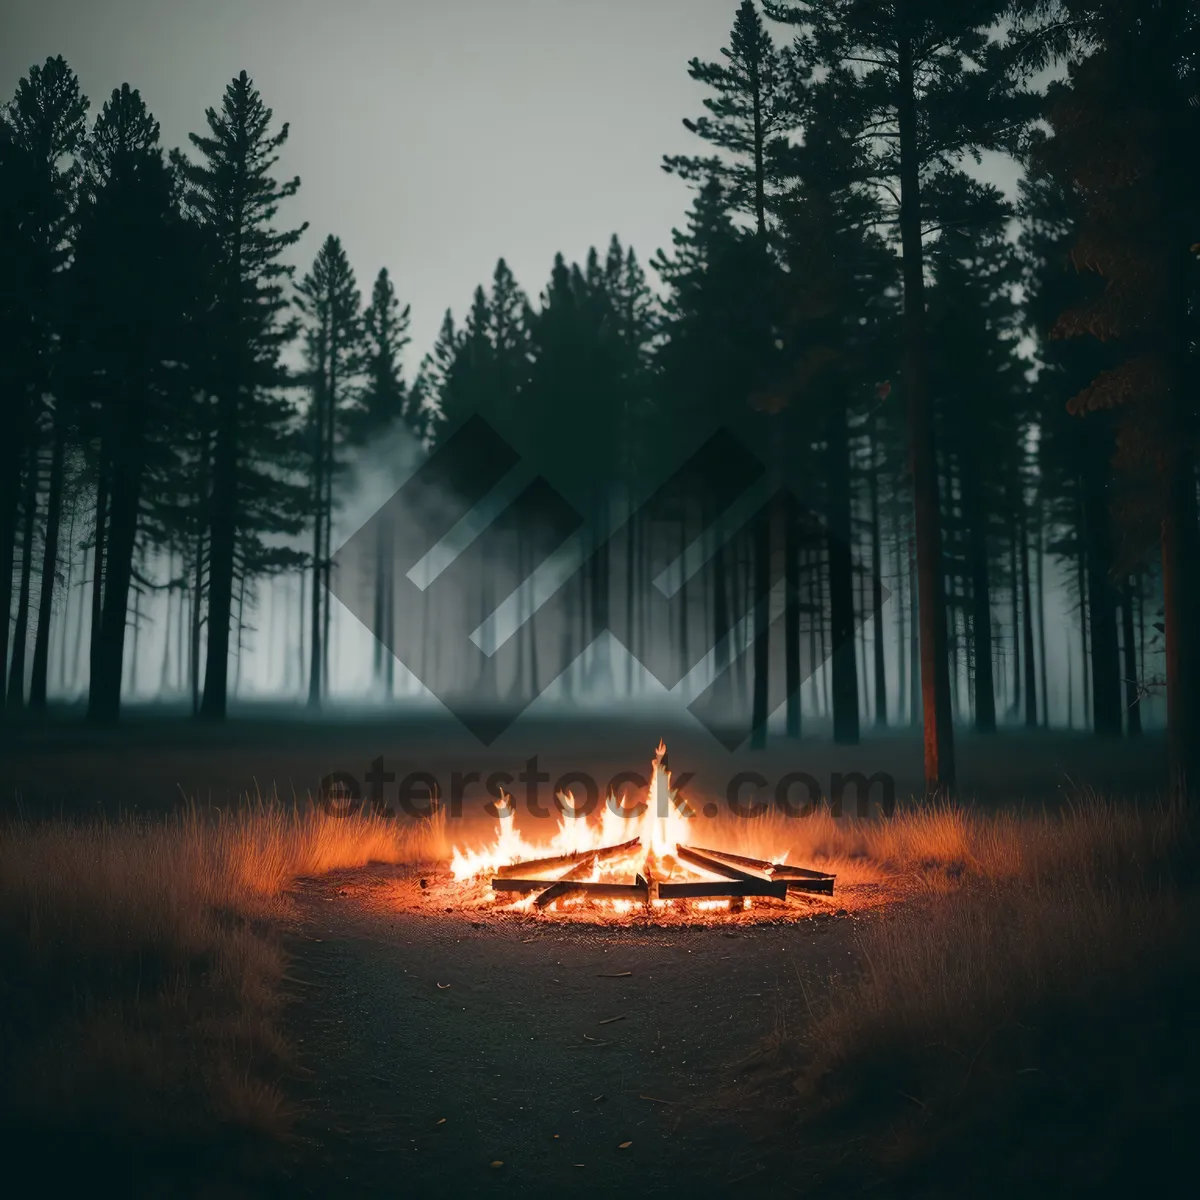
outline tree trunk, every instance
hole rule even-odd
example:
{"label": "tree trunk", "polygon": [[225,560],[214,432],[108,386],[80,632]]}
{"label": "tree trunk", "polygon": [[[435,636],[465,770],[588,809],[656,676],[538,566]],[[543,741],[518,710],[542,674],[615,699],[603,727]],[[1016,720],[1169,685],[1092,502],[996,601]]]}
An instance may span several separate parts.
{"label": "tree trunk", "polygon": [[66,574],[64,582],[64,608],[60,625],[58,675],[58,689],[60,696],[67,691],[67,649],[69,629],[69,618],[72,608],[72,591],[74,583],[74,562],[76,550],[75,534],[78,508],[77,500],[72,504],[67,536],[67,557]]}
{"label": "tree trunk", "polygon": [[866,636],[866,611],[865,578],[855,559],[852,563],[853,595],[854,611],[860,618],[857,622],[854,635],[857,691],[859,699],[860,729],[865,713],[871,709],[871,697],[867,663],[868,655]]}
{"label": "tree trunk", "polygon": [[1039,503],[1035,552],[1037,567],[1036,577],[1039,666],[1041,681],[1041,721],[1044,726],[1049,726],[1048,683],[1045,631],[1045,585],[1044,581],[1045,561],[1045,552],[1044,537],[1045,525],[1044,514]]}
{"label": "tree trunk", "polygon": [[129,596],[137,534],[141,483],[141,436],[138,430],[126,427],[119,439],[112,462],[111,496],[105,569],[104,592],[99,634],[94,644],[93,673],[89,688],[88,719],[100,723],[114,723],[119,717]]}
{"label": "tree trunk", "polygon": [[378,690],[383,683],[384,660],[384,640],[386,636],[385,595],[386,584],[384,574],[383,526],[381,522],[376,532],[373,602],[372,631],[374,635],[372,650],[372,683]]}
{"label": "tree trunk", "polygon": [[327,468],[325,483],[326,495],[324,518],[324,536],[321,574],[323,593],[321,600],[322,622],[321,654],[322,658],[321,682],[321,694],[323,698],[329,696],[330,680],[330,655],[332,608],[331,577],[332,563],[331,543],[332,507],[330,474]]}
{"label": "tree trunk", "polygon": [[129,672],[130,686],[128,692],[131,697],[136,695],[139,663],[139,650],[141,639],[142,620],[141,601],[144,592],[135,580],[131,587],[133,594],[132,647]]}
{"label": "tree trunk", "polygon": [[315,511],[310,606],[310,650],[308,706],[314,710],[320,707],[323,690],[322,683],[322,668],[323,664],[322,643],[321,555],[323,546],[322,529],[324,516],[321,498],[320,467],[318,466],[318,478],[315,489]]}
{"label": "tree trunk", "polygon": [[1134,638],[1133,604],[1135,580],[1127,574],[1123,582],[1121,610],[1126,713],[1129,738],[1139,737],[1142,731],[1139,701],[1137,653]]}
{"label": "tree trunk", "polygon": [[734,661],[737,674],[737,693],[739,705],[745,706],[750,698],[749,692],[750,674],[747,667],[749,640],[752,635],[751,622],[745,620],[751,611],[751,589],[753,582],[751,554],[744,547],[739,550],[735,564],[734,589],[735,605],[733,614],[734,626],[737,632],[738,654]]}
{"label": "tree trunk", "polygon": [[1018,549],[1018,516],[1016,508],[1016,499],[1010,495],[1010,502],[1013,506],[1009,522],[1009,538],[1011,622],[1012,637],[1011,642],[1012,665],[1011,672],[1011,698],[1008,711],[1010,717],[1014,717],[1019,713],[1021,701],[1021,673],[1019,593],[1021,576]]}
{"label": "tree trunk", "polygon": [[[212,461],[211,431],[205,426],[199,440],[199,479],[196,495],[196,508],[198,515],[196,527],[194,584],[190,612],[189,684],[191,692],[193,716],[198,716],[201,710],[200,671],[201,637],[205,595],[204,590],[206,563],[210,556],[209,527],[209,515],[211,511],[211,475]],[[207,407],[203,412],[206,419],[208,412]]]}
{"label": "tree trunk", "polygon": [[852,527],[848,424],[845,404],[835,401],[827,426],[827,474],[830,500],[828,535],[829,582],[830,596],[833,733],[835,744],[856,744],[859,739],[859,703],[854,631],[853,568],[851,550]]}
{"label": "tree trunk", "polygon": [[[679,647],[682,661],[690,664],[690,629],[689,596],[687,576],[685,567],[681,573],[680,586],[677,593],[677,604],[680,615]],[[604,585],[599,599],[604,606],[594,626],[608,628],[608,618],[610,590],[610,564],[607,537],[601,551],[603,567]],[[597,639],[596,645],[603,647],[605,655],[605,679],[610,693],[615,690],[611,672],[611,661],[608,656],[609,640]],[[679,527],[679,552],[681,564],[685,561],[685,556],[688,545],[686,517],[681,516]],[[689,698],[686,693],[688,684],[686,675],[681,681],[684,691],[683,698],[686,702]],[[606,505],[605,524],[600,527],[606,534],[609,527]]]}
{"label": "tree trunk", "polygon": [[729,681],[726,674],[730,661],[729,635],[730,631],[729,586],[725,546],[718,545],[713,558],[713,629],[715,678],[719,680],[720,698],[726,703],[729,699]]}
{"label": "tree trunk", "polygon": [[1027,728],[1036,728],[1038,724],[1037,707],[1037,686],[1035,663],[1029,558],[1026,517],[1022,512],[1020,519],[1020,544],[1022,600],[1022,624],[1025,684],[1025,724]]}
{"label": "tree trunk", "polygon": [[[87,584],[86,575],[77,585],[80,593],[76,608],[75,633],[71,682],[73,691],[78,692],[80,687],[82,676],[82,655],[84,618],[85,608],[83,591]],[[86,573],[86,552],[84,556],[83,568]]]}
{"label": "tree trunk", "polygon": [[244,618],[246,577],[244,569],[239,578],[239,593],[237,615],[237,629],[235,671],[233,689],[233,693],[236,698],[240,691],[240,683],[242,672],[242,658],[244,646]]}
{"label": "tree trunk", "polygon": [[[634,659],[639,648],[635,620],[635,577],[637,534],[637,526],[630,526],[628,535],[625,540],[626,553],[625,568],[625,595],[624,600],[626,624],[633,642],[626,657],[626,696],[632,696],[634,689]],[[536,656],[536,639],[530,636],[531,656]],[[633,513],[632,499],[627,497],[627,513]],[[536,681],[531,684],[536,692]]]}
{"label": "tree trunk", "polygon": [[27,630],[29,619],[31,577],[34,549],[35,518],[38,498],[38,465],[36,447],[31,447],[27,468],[22,539],[22,564],[19,587],[17,612],[7,696],[7,707],[11,709],[23,709],[25,700],[24,683]]}
{"label": "tree trunk", "polygon": [[750,64],[750,78],[752,94],[753,145],[756,231],[761,242],[766,237],[765,209],[765,130],[762,107],[762,90],[759,63],[756,57]]}
{"label": "tree trunk", "polygon": [[892,560],[896,568],[894,578],[895,582],[897,642],[896,666],[897,670],[897,720],[903,722],[911,717],[905,710],[908,689],[907,668],[906,572],[901,567],[902,530],[897,497],[893,495],[891,510]]}
{"label": "tree trunk", "polygon": [[801,735],[802,705],[801,685],[800,570],[799,539],[795,521],[785,516],[784,543],[785,609],[784,625],[785,633],[786,710],[786,734],[789,739],[798,740]]}
{"label": "tree trunk", "polygon": [[823,700],[822,689],[825,676],[825,669],[822,655],[818,653],[818,642],[823,640],[823,591],[820,552],[808,556],[808,574],[806,594],[809,618],[809,656],[812,666],[811,687],[812,709],[819,714],[823,714]]}
{"label": "tree trunk", "polygon": [[752,595],[760,598],[758,604],[748,606],[753,640],[753,679],[751,749],[765,748],[767,737],[770,656],[769,639],[771,596],[771,522],[769,513],[763,513],[757,521],[754,536],[753,556],[754,586]]}
{"label": "tree trunk", "polygon": [[829,565],[827,551],[823,558],[818,557],[817,570],[817,595],[820,606],[820,619],[818,625],[819,657],[821,664],[821,706],[822,716],[832,716],[831,679],[832,672],[830,660],[829,633],[832,623],[826,621]]}
{"label": "tree trunk", "polygon": [[218,399],[215,444],[213,449],[209,561],[208,632],[204,685],[199,715],[208,720],[224,720],[226,714],[230,639],[238,516],[238,435],[239,401],[238,384],[229,381]]}
{"label": "tree trunk", "polygon": [[972,600],[971,627],[974,658],[973,695],[975,732],[993,735],[996,731],[995,693],[991,631],[992,627],[986,505],[979,484],[977,471],[969,468],[965,473],[963,481],[965,492],[964,501],[969,515],[967,521]]}
{"label": "tree trunk", "polygon": [[1200,750],[1197,746],[1198,705],[1195,675],[1197,590],[1195,586],[1196,524],[1195,476],[1184,448],[1178,441],[1171,449],[1167,470],[1167,508],[1162,525],[1162,556],[1165,644],[1168,758],[1171,796],[1183,800],[1200,790]]}
{"label": "tree trunk", "polygon": [[306,644],[305,631],[305,574],[303,568],[297,570],[297,605],[298,623],[297,634],[294,644],[296,648],[297,681],[296,686],[298,693],[303,694],[305,670],[304,648]]}
{"label": "tree trunk", "polygon": [[886,671],[884,637],[881,528],[875,438],[871,437],[868,476],[869,502],[870,507],[872,591],[871,600],[873,619],[874,683],[875,688],[874,707],[875,727],[883,728],[888,725]]}
{"label": "tree trunk", "polygon": [[904,0],[898,0],[896,10],[898,29],[898,84],[896,96],[901,188],[900,215],[904,289],[905,381],[912,465],[918,569],[922,705],[924,729],[925,780],[927,793],[953,788],[955,776],[939,504],[933,414],[929,392],[920,196],[920,170],[911,23]]}
{"label": "tree trunk", "polygon": [[1143,580],[1143,570],[1139,567],[1135,574],[1138,617],[1138,674],[1136,678],[1140,679],[1144,676],[1146,668],[1146,634],[1145,609],[1146,595]]}
{"label": "tree trunk", "polygon": [[386,634],[384,653],[385,657],[385,694],[390,699],[395,698],[395,672],[396,658],[392,648],[396,645],[395,628],[394,564],[392,548],[395,540],[390,537],[387,543],[385,558],[386,584],[385,607],[384,613]]}
{"label": "tree trunk", "polygon": [[0,614],[4,615],[0,622],[0,685],[6,684],[10,633],[10,616],[12,601],[12,584],[20,501],[21,466],[26,432],[24,415],[21,411],[24,399],[23,390],[18,387],[17,412],[11,416],[11,427],[6,436],[0,440]]}
{"label": "tree trunk", "polygon": [[908,558],[909,626],[909,726],[917,725],[921,708],[919,613],[915,529],[907,540]]}
{"label": "tree trunk", "polygon": [[1101,738],[1120,737],[1122,730],[1121,709],[1120,658],[1116,627],[1118,594],[1110,578],[1113,555],[1112,521],[1108,496],[1108,465],[1114,450],[1104,414],[1092,414],[1086,433],[1088,440],[1084,486],[1088,606],[1092,676],[1093,731]]}
{"label": "tree trunk", "polygon": [[57,570],[64,478],[64,465],[66,438],[66,423],[60,412],[61,400],[56,405],[44,541],[37,628],[35,635],[30,692],[30,709],[42,711],[46,707],[50,636]]}
{"label": "tree trunk", "polygon": [[185,613],[190,622],[190,597],[186,584],[186,562],[181,553],[180,567],[181,571],[179,592],[178,613],[176,631],[174,689],[177,694],[182,694],[185,686]]}
{"label": "tree trunk", "polygon": [[336,410],[338,395],[339,376],[337,370],[339,348],[335,335],[331,334],[329,385],[326,400],[324,443],[325,459],[323,475],[324,495],[323,503],[324,523],[324,540],[322,554],[322,571],[324,594],[322,598],[323,620],[323,631],[321,649],[323,660],[321,678],[322,696],[328,696],[330,683],[330,652],[332,601],[331,582],[332,560],[332,482],[335,465]]}
{"label": "tree trunk", "polygon": [[1089,667],[1089,610],[1085,558],[1085,548],[1087,538],[1086,521],[1081,518],[1079,547],[1076,554],[1076,572],[1080,609],[1080,634],[1082,701],[1081,713],[1084,724],[1088,724],[1090,717],[1090,683],[1091,673]]}
{"label": "tree trunk", "polygon": [[204,567],[207,540],[205,528],[201,524],[197,533],[194,582],[190,612],[189,683],[191,692],[193,715],[198,715],[200,708],[200,652]]}
{"label": "tree trunk", "polygon": [[[158,687],[158,697],[162,698],[169,691],[171,649],[172,645],[173,612],[174,582],[175,551],[172,546],[168,552],[167,575],[167,587],[165,595],[166,610],[164,624],[164,639]],[[179,603],[180,619],[182,615],[182,593],[180,593]]]}
{"label": "tree trunk", "polygon": [[1067,673],[1067,728],[1071,731],[1074,727],[1074,687],[1073,656],[1069,639],[1066,645]]}

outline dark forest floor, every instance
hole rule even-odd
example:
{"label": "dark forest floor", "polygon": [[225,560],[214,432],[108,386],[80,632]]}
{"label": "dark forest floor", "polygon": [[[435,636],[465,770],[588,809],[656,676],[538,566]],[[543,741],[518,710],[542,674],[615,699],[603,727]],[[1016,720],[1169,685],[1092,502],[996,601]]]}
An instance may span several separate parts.
{"label": "dark forest floor", "polygon": [[[488,748],[480,744],[452,717],[427,711],[359,711],[309,720],[299,709],[242,708],[221,725],[198,723],[179,711],[131,707],[116,728],[94,728],[83,723],[77,710],[59,710],[42,719],[7,719],[0,729],[0,813],[92,815],[122,811],[164,812],[187,801],[224,806],[257,793],[302,799],[318,791],[323,776],[346,771],[362,782],[378,757],[397,780],[414,771],[430,771],[448,791],[452,772],[521,772],[532,757],[553,781],[567,771],[589,771],[602,787],[618,771],[646,770],[660,736],[666,739],[673,772],[694,772],[693,793],[720,799],[737,772],[757,771],[773,785],[788,772],[806,771],[827,791],[834,772],[889,773],[900,801],[922,791],[922,745],[912,729],[865,730],[859,746],[835,746],[826,729],[811,721],[799,743],[775,735],[766,750],[728,753],[688,715],[599,716],[565,711],[558,717],[524,717]],[[960,800],[994,806],[1054,804],[1088,789],[1125,796],[1154,794],[1165,786],[1164,747],[1158,733],[1135,740],[1102,741],[1086,733],[1008,727],[987,739],[961,729],[955,738]]]}

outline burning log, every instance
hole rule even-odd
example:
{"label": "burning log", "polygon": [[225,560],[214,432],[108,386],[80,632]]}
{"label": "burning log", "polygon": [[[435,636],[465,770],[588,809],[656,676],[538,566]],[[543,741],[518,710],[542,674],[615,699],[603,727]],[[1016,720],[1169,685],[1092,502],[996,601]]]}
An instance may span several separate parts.
{"label": "burning log", "polygon": [[661,882],[657,888],[661,899],[712,899],[728,897],[771,897],[785,900],[788,886],[785,881],[755,880],[706,881],[675,883]]}
{"label": "burning log", "polygon": [[[495,867],[490,883],[494,894],[535,894],[534,907],[545,911],[559,900],[578,897],[591,901],[626,901],[654,908],[674,900],[730,899],[731,910],[745,906],[746,898],[758,896],[786,900],[789,890],[833,894],[835,875],[737,854],[678,843],[684,827],[670,820],[662,828],[644,818],[640,835],[621,843],[519,861]],[[496,855],[468,853],[456,856],[453,866],[456,879],[472,878],[480,874],[480,862],[494,863],[512,855],[499,853],[507,839],[500,837]],[[665,747],[660,741],[652,765],[648,797],[675,797],[666,768]],[[567,832],[563,828],[554,848],[561,848]],[[530,852],[519,836],[510,841]],[[633,875],[633,883],[611,881]],[[688,877],[688,866],[696,873]]]}
{"label": "burning log", "polygon": [[747,870],[722,861],[706,852],[680,845],[676,850],[677,856],[685,862],[726,878],[743,881],[770,882],[768,874],[761,870]]}
{"label": "burning log", "polygon": [[495,872],[496,878],[523,877],[527,872],[535,874],[563,867],[572,867],[586,859],[602,861],[636,851],[641,839],[635,837],[627,842],[594,850],[584,850],[566,854],[538,859],[527,860],[498,867]]}
{"label": "burning log", "polygon": [[[690,851],[727,863],[738,864],[769,875],[772,880],[785,880],[791,890],[833,894],[836,875],[781,863],[773,863],[769,861],[712,849],[690,847]],[[684,848],[679,847],[681,854]]]}
{"label": "burning log", "polygon": [[556,900],[578,895],[577,883],[583,881],[587,875],[591,873],[597,861],[597,855],[593,853],[588,855],[539,895],[534,902],[536,908],[543,909]]}
{"label": "burning log", "polygon": [[[581,895],[596,899],[626,899],[634,901],[646,901],[648,894],[648,888],[645,880],[639,876],[637,882],[631,884],[582,881],[571,883],[572,889]],[[524,893],[547,890],[547,885],[557,882],[544,879],[524,879],[494,878],[490,883],[495,892]]]}
{"label": "burning log", "polygon": [[816,877],[808,876],[795,877],[790,874],[791,868],[784,867],[782,871],[772,873],[775,879],[785,882],[789,890],[831,895],[834,891],[835,876]]}

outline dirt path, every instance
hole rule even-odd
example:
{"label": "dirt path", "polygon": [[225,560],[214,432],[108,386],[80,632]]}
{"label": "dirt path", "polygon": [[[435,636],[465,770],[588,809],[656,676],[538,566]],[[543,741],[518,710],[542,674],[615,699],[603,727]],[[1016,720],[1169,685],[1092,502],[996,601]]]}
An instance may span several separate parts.
{"label": "dirt path", "polygon": [[851,960],[853,920],[836,918],[737,930],[667,927],[639,929],[468,921],[457,915],[416,916],[387,910],[360,874],[309,882],[301,893],[293,972],[312,984],[291,1013],[292,1032],[311,1077],[297,1087],[308,1154],[290,1190],[295,1195],[521,1196],[701,1196],[724,1193],[753,1177],[756,1195],[789,1194],[762,1166],[768,1153],[745,1122],[711,1103],[741,1063],[786,1021],[793,1029],[807,1011],[800,978],[810,993]]}

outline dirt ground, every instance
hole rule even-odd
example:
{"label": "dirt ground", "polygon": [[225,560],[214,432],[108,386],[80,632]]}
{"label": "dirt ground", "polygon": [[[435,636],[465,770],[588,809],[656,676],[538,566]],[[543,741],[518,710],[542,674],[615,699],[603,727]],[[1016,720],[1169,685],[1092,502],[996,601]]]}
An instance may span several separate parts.
{"label": "dirt ground", "polygon": [[302,1145],[289,1194],[319,1197],[375,1194],[432,1197],[581,1195],[700,1196],[729,1194],[749,1185],[761,1196],[793,1195],[789,1181],[775,1173],[762,1113],[722,1101],[745,1066],[783,1031],[803,1022],[810,999],[853,962],[855,917],[829,915],[789,923],[751,926],[607,928],[541,920],[473,921],[455,913],[419,913],[388,902],[397,872],[375,869],[307,882],[301,889],[291,943],[296,998],[289,1028],[304,1068],[293,1086]]}

